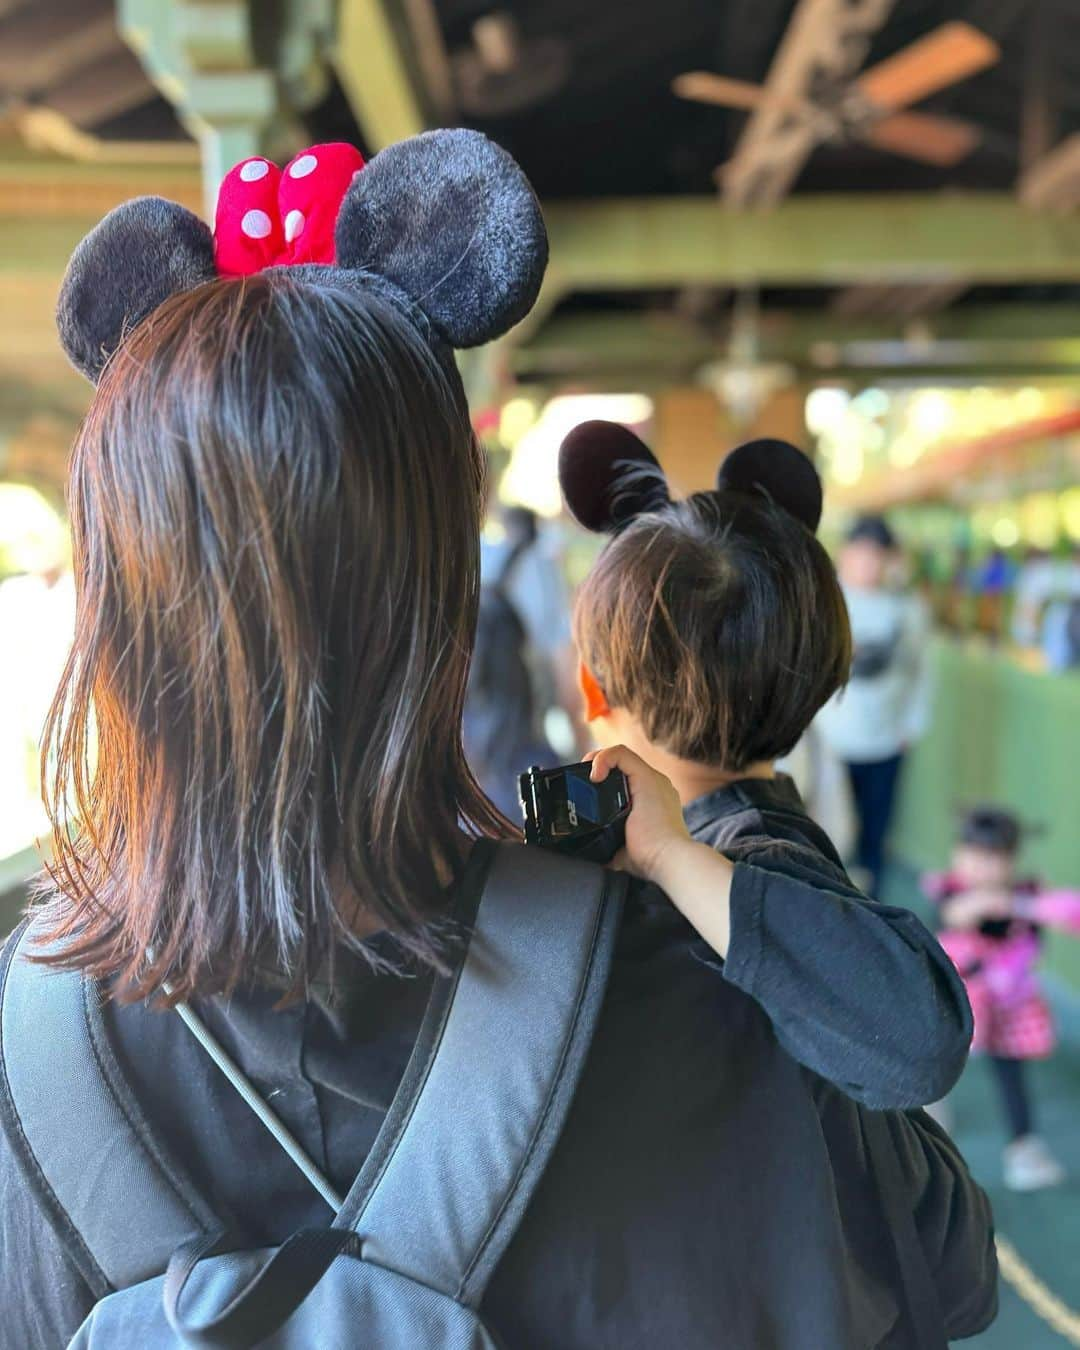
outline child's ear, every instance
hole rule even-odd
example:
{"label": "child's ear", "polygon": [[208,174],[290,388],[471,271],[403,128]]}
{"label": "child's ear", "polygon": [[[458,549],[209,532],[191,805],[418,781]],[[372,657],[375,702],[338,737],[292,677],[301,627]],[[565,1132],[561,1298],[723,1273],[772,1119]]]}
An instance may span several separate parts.
{"label": "child's ear", "polygon": [[609,716],[611,711],[607,698],[593,674],[583,662],[578,663],[578,681],[585,703],[585,720],[590,723],[601,717]]}

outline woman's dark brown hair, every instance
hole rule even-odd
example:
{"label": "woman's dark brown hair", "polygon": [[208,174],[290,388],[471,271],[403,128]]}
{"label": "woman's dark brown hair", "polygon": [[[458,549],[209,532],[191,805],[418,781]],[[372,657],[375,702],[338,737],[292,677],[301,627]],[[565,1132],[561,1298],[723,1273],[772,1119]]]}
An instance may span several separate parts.
{"label": "woman's dark brown hair", "polygon": [[682,758],[736,772],[789,753],[822,705],[847,679],[852,647],[846,607],[830,558],[810,530],[767,498],[726,491],[701,493],[636,517],[606,548],[578,594],[574,634],[583,659],[613,707],[623,707],[639,720],[650,740]]}
{"label": "woman's dark brown hair", "polygon": [[127,339],[109,365],[74,449],[69,490],[77,590],[76,639],[49,718],[42,771],[56,850],[45,917],[48,938],[62,941],[58,959],[114,981],[124,997],[158,995],[167,981],[173,999],[231,989],[269,964],[300,990],[341,944],[374,927],[393,931],[406,953],[438,964],[438,926],[448,873],[461,854],[461,828],[498,833],[501,821],[477,788],[462,755],[460,727],[479,588],[478,543],[483,467],[453,361],[440,359],[394,303],[335,284],[280,273],[211,283],[168,300]]}

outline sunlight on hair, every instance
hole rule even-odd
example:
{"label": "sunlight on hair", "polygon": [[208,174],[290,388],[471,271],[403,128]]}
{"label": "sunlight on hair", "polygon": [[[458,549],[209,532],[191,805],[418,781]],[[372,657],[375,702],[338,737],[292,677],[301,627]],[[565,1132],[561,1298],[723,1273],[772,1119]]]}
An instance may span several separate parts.
{"label": "sunlight on hair", "polygon": [[499,498],[506,503],[524,505],[541,515],[552,518],[563,509],[557,470],[559,448],[565,436],[580,423],[595,419],[603,419],[638,428],[653,415],[653,401],[645,395],[639,393],[565,395],[551,399],[544,407],[539,417],[521,436],[514,448],[512,458],[500,485]]}

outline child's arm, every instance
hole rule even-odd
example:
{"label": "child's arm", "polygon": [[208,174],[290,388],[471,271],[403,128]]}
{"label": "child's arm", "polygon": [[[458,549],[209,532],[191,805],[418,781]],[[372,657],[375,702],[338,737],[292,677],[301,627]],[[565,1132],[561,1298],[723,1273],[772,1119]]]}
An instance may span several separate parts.
{"label": "child's arm", "polygon": [[658,885],[692,926],[719,956],[726,957],[730,939],[730,893],[736,867],[730,860],[707,845],[692,840],[685,824],[678,795],[672,783],[626,747],[617,746],[590,753],[593,780],[603,782],[612,768],[619,768],[629,780],[632,807],[626,823],[626,847],[614,864]]}
{"label": "child's arm", "polygon": [[944,927],[956,930],[975,930],[986,920],[1012,918],[1015,912],[1012,893],[1004,889],[980,888],[958,893],[943,902],[941,909],[941,917]]}
{"label": "child's arm", "polygon": [[1017,915],[1049,928],[1080,936],[1080,890],[1060,889],[1040,892],[1033,896],[1018,896],[1014,907]]}
{"label": "child's arm", "polygon": [[757,1000],[769,1017],[779,1041],[795,1059],[863,1104],[877,1109],[910,1107],[939,1099],[953,1086],[965,1063],[972,1032],[971,1011],[958,973],[938,943],[910,911],[874,904],[844,882],[842,875],[808,849],[756,840],[748,861],[734,862],[689,837],[673,786],[625,747],[612,747],[595,754],[593,776],[599,781],[615,766],[627,774],[633,799],[621,865],[658,885],[723,962],[723,977]]}

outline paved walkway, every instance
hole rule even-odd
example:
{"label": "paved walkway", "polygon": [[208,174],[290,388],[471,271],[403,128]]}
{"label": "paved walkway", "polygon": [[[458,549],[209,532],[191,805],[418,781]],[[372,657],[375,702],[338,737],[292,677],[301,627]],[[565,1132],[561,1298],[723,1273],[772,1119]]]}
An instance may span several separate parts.
{"label": "paved walkway", "polygon": [[[1031,1066],[1037,1127],[1070,1173],[1071,1180],[1060,1188],[1026,1195],[1010,1193],[1001,1185],[1001,1151],[1004,1140],[1003,1126],[987,1068],[974,1058],[949,1100],[954,1112],[951,1131],[978,1179],[989,1192],[994,1207],[998,1232],[1009,1240],[1029,1267],[1080,1319],[1080,1000],[1063,988],[1052,989],[1062,1042],[1054,1059]],[[994,1325],[982,1336],[956,1344],[978,1350],[1060,1350],[1071,1343],[1040,1320],[1003,1280],[1000,1313]],[[884,898],[891,903],[918,904],[912,878],[896,872],[890,878]]]}

